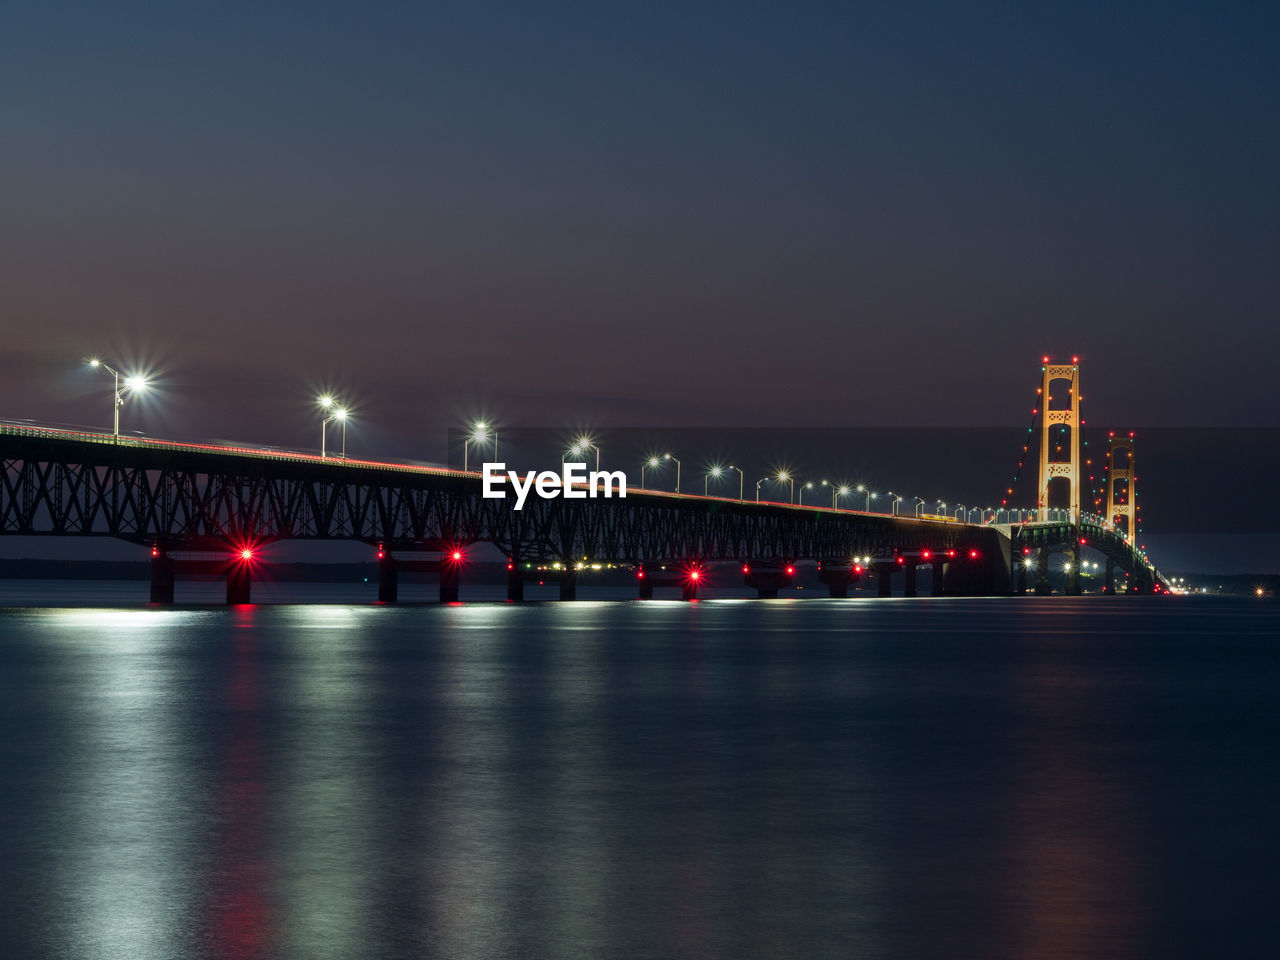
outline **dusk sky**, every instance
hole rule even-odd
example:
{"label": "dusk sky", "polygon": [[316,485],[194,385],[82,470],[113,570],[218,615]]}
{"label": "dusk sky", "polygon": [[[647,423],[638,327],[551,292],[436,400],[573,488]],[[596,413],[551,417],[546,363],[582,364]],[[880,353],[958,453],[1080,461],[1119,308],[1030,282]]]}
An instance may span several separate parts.
{"label": "dusk sky", "polygon": [[331,385],[354,403],[366,445],[398,454],[481,411],[509,425],[1024,425],[1042,354],[1081,355],[1087,417],[1137,426],[1270,423],[1279,307],[1280,7],[1264,4],[596,3],[566,4],[166,4],[16,4],[0,15],[0,329],[0,416],[101,425],[110,411],[104,386],[79,364],[90,353],[150,368],[162,381],[158,397],[127,412],[128,425],[166,436],[315,445],[314,393]]}

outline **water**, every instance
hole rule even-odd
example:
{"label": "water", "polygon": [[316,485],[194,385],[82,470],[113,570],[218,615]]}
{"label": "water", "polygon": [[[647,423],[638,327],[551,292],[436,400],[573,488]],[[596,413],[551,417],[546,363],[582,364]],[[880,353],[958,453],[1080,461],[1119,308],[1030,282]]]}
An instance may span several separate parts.
{"label": "water", "polygon": [[[149,608],[8,609],[0,612],[0,956],[29,958],[728,958],[1152,958],[1272,956],[1277,839],[1277,606],[1245,599],[806,600],[375,607],[364,605]],[[132,601],[137,584],[94,587]]]}

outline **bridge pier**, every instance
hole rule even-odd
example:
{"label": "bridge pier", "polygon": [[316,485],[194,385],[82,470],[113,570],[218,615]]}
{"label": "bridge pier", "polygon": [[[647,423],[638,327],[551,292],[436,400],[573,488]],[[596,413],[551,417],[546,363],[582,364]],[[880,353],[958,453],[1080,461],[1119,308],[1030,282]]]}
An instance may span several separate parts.
{"label": "bridge pier", "polygon": [[1036,573],[1035,594],[1040,595],[1048,595],[1052,593],[1052,588],[1049,581],[1049,563],[1050,555],[1048,550],[1043,547],[1039,550],[1036,560]]}
{"label": "bridge pier", "polygon": [[1109,556],[1106,561],[1106,570],[1103,591],[1110,595],[1115,595],[1115,560]]}
{"label": "bridge pier", "polygon": [[173,559],[166,553],[162,551],[155,551],[150,562],[150,602],[154,604],[173,604],[175,599],[175,565]]}
{"label": "bridge pier", "polygon": [[378,561],[378,603],[398,603],[398,571],[394,559],[387,553]]}
{"label": "bridge pier", "polygon": [[524,585],[525,581],[518,557],[513,557],[508,561],[507,586],[506,599],[510,602],[522,602],[524,598]]}
{"label": "bridge pier", "polygon": [[945,595],[945,561],[938,559],[932,560],[931,591],[931,596],[937,597]]}
{"label": "bridge pier", "polygon": [[691,601],[697,599],[697,581],[687,577],[683,581],[681,585],[682,594],[681,599],[685,601]]}
{"label": "bridge pier", "polygon": [[1081,550],[1077,537],[1070,554],[1070,566],[1068,572],[1066,591],[1066,595],[1073,596],[1078,596],[1082,594],[1081,565]]}
{"label": "bridge pier", "polygon": [[824,562],[820,565],[819,574],[819,580],[828,586],[830,598],[847,598],[851,584],[856,589],[859,579],[858,569],[851,564],[838,562]]}
{"label": "bridge pier", "polygon": [[576,599],[576,573],[572,567],[571,563],[567,563],[559,582],[559,599],[562,601],[572,601]]}
{"label": "bridge pier", "polygon": [[247,605],[251,603],[251,565],[248,561],[233,560],[227,568],[226,579],[226,601],[228,605]]}
{"label": "bridge pier", "polygon": [[904,597],[909,597],[913,598],[917,596],[917,588],[916,563],[909,561],[904,564],[905,581],[904,586]]}
{"label": "bridge pier", "polygon": [[894,563],[878,563],[874,565],[876,571],[877,585],[877,597],[882,598],[892,597],[892,576],[898,565]]}
{"label": "bridge pier", "polygon": [[459,602],[461,564],[445,558],[440,567],[439,578],[439,602],[443,604]]}
{"label": "bridge pier", "polygon": [[794,568],[789,562],[781,567],[770,564],[754,565],[749,563],[744,569],[744,585],[756,589],[758,599],[777,599],[780,588],[792,585]]}

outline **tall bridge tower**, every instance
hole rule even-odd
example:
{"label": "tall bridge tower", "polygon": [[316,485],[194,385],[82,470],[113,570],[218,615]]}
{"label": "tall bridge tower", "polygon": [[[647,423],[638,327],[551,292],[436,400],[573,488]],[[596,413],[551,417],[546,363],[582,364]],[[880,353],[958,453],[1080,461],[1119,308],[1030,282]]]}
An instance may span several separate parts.
{"label": "tall bridge tower", "polygon": [[[1114,529],[1119,518],[1124,517],[1126,521],[1125,533],[1131,543],[1136,542],[1136,513],[1134,443],[1134,435],[1131,431],[1127,437],[1116,437],[1113,432],[1109,437],[1107,455],[1107,486],[1106,521]],[[1124,481],[1125,485],[1123,502],[1116,502],[1116,481]],[[1116,456],[1123,451],[1124,457]],[[1123,466],[1116,465],[1123,460]]]}
{"label": "tall bridge tower", "polygon": [[[1080,398],[1078,357],[1073,357],[1071,364],[1051,364],[1048,356],[1043,358],[1042,374],[1043,378],[1040,401],[1041,408],[1040,463],[1038,494],[1038,506],[1042,511],[1049,506],[1050,482],[1056,478],[1066,478],[1069,485],[1069,506],[1071,522],[1077,526],[1080,520],[1081,488]],[[1056,446],[1050,436],[1054,427],[1064,426],[1070,429],[1068,460],[1050,459],[1051,447]],[[1068,406],[1064,409],[1050,409],[1050,385],[1066,380]]]}

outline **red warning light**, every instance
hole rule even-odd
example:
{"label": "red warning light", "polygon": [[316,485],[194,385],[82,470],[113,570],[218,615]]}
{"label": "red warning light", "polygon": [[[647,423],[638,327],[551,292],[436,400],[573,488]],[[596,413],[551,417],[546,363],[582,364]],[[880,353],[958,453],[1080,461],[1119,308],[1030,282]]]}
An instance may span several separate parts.
{"label": "red warning light", "polygon": [[978,552],[975,548],[975,550],[969,550],[969,557],[972,559],[976,559],[978,556]]}
{"label": "red warning light", "polygon": [[381,548],[377,552],[377,559],[381,560],[385,558],[385,553]]}
{"label": "red warning light", "polygon": [[513,571],[514,567],[513,563],[509,562],[508,561],[507,568],[508,571]]}
{"label": "red warning light", "polygon": [[906,560],[902,557],[900,555],[897,559],[897,563],[900,565],[904,565]]}
{"label": "red warning light", "polygon": [[453,561],[460,561],[462,557],[462,553],[459,551],[453,551],[452,556]]}
{"label": "red warning light", "polygon": [[642,579],[645,577],[645,570],[641,569],[637,571],[637,578]]}
{"label": "red warning light", "polygon": [[742,568],[742,571],[744,575],[749,573],[749,566],[745,564],[744,564]]}
{"label": "red warning light", "polygon": [[240,551],[240,558],[246,561],[251,560],[253,556],[253,552],[251,548],[246,547]]}
{"label": "red warning light", "polygon": [[1024,547],[1022,551],[1024,555],[1029,555],[1030,553],[1030,548],[1028,547]]}
{"label": "red warning light", "polygon": [[859,574],[864,571],[861,565],[855,565],[853,569],[856,574]]}
{"label": "red warning light", "polygon": [[1044,363],[1048,363],[1050,359],[1048,355],[1042,357],[1042,362]]}
{"label": "red warning light", "polygon": [[153,545],[151,552],[151,557],[158,557],[159,552],[158,547]]}
{"label": "red warning light", "polygon": [[700,571],[696,570],[689,571],[689,579],[692,581],[696,581],[700,579]]}
{"label": "red warning light", "polygon": [[1085,545],[1087,542],[1086,538],[1082,537],[1081,536],[1080,541],[1079,541],[1081,545]]}
{"label": "red warning light", "polygon": [[1076,365],[1079,361],[1079,357],[1077,356],[1073,356],[1072,359],[1072,363]]}
{"label": "red warning light", "polygon": [[956,553],[957,552],[953,549],[947,551],[947,556],[950,557],[955,557]]}
{"label": "red warning light", "polygon": [[788,566],[786,569],[786,575],[793,575],[796,569],[792,566]]}

